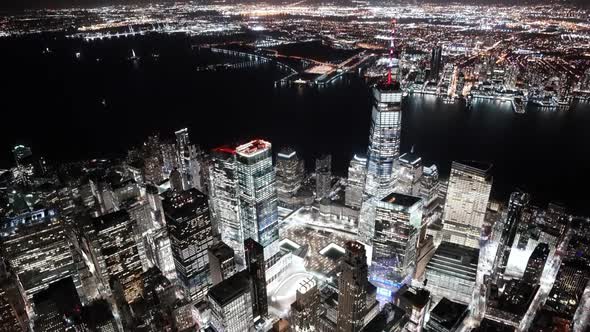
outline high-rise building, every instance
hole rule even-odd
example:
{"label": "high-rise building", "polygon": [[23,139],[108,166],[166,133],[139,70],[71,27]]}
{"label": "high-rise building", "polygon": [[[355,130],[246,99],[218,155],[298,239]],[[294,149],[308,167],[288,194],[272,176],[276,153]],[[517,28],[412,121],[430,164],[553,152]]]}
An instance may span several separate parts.
{"label": "high-rise building", "polygon": [[21,288],[15,275],[7,271],[3,259],[0,259],[0,331],[10,331],[19,332],[27,330],[26,323],[27,317],[24,298]]}
{"label": "high-rise building", "polygon": [[447,242],[442,242],[436,250],[433,256],[426,266],[425,277],[423,277],[427,280],[426,287],[435,298],[446,297],[454,301],[465,303],[470,303],[475,285],[479,255],[479,249],[464,246]]}
{"label": "high-rise building", "polygon": [[417,196],[420,194],[422,174],[423,173],[422,158],[413,153],[404,153],[398,158],[396,165],[396,184],[395,188],[396,192],[408,195]]}
{"label": "high-rise building", "polygon": [[207,197],[194,188],[174,195],[163,202],[177,275],[192,300],[197,301],[204,299],[211,284],[207,249],[211,246],[213,241],[208,202]]}
{"label": "high-rise building", "polygon": [[165,142],[161,144],[160,148],[162,156],[163,168],[163,174],[166,175],[170,174],[174,169],[178,169],[179,166],[178,161],[176,146],[174,143]]}
{"label": "high-rise building", "polygon": [[34,174],[34,162],[32,152],[30,148],[23,145],[18,145],[13,148],[13,154],[15,161],[16,165],[13,169],[13,177],[16,183],[20,185],[27,186],[31,184],[32,178]]}
{"label": "high-rise building", "polygon": [[75,330],[74,326],[79,319],[81,307],[81,303],[76,290],[71,278],[66,278],[52,284],[49,288],[34,295],[35,318],[34,323],[34,331],[57,332]]}
{"label": "high-rise building", "polygon": [[178,169],[174,168],[171,172],[169,176],[170,188],[172,191],[179,192],[183,191],[183,184],[182,175]]}
{"label": "high-rise building", "polygon": [[0,229],[0,240],[2,252],[2,256],[14,270],[29,302],[33,295],[47,288],[53,283],[65,278],[71,277],[78,288],[80,287],[79,277],[72,252],[73,248],[66,231],[64,221],[54,209],[45,209],[23,214],[13,218],[5,220]]}
{"label": "high-rise building", "polygon": [[371,281],[379,288],[392,291],[413,276],[416,265],[418,241],[422,219],[422,198],[396,193],[392,193],[378,202],[377,201],[375,216],[375,232],[373,240],[373,250],[371,270]]}
{"label": "high-rise building", "polygon": [[275,174],[272,162],[272,151],[270,143],[262,140],[253,140],[236,148],[240,216],[243,229],[243,235],[245,239],[251,238],[264,247],[264,259],[268,260],[279,252],[278,209]]}
{"label": "high-rise building", "polygon": [[304,176],[304,165],[303,160],[299,159],[296,151],[291,148],[284,148],[277,154],[276,165],[276,178],[278,198],[280,206],[288,208],[296,208],[297,204],[295,203],[294,198],[302,183]]}
{"label": "high-rise building", "polygon": [[235,254],[232,248],[223,242],[221,241],[208,248],[208,253],[212,285],[215,285],[226,279],[227,279],[237,272],[235,261]]}
{"label": "high-rise building", "polygon": [[481,229],[483,225],[492,185],[492,176],[490,175],[491,165],[482,163],[472,162],[453,162],[448,187],[443,216],[444,223],[443,236],[444,241],[460,244],[475,248],[479,248],[479,244]]}
{"label": "high-rise building", "polygon": [[563,317],[571,320],[574,316],[585,289],[590,280],[590,268],[584,260],[580,259],[569,259],[562,262],[550,293],[545,304],[546,308],[558,313]]}
{"label": "high-rise building", "polygon": [[392,192],[394,188],[394,162],[400,155],[400,145],[402,112],[401,108],[402,96],[402,91],[398,82],[381,83],[373,88],[374,104],[372,111],[372,117],[367,158],[367,173],[360,216],[359,233],[361,240],[370,244],[374,234],[374,208],[372,198],[376,197],[378,199]]}
{"label": "high-rise building", "polygon": [[93,258],[102,282],[104,286],[112,292],[116,285],[120,285],[123,290],[123,295],[126,301],[130,303],[135,301],[141,296],[143,284],[142,275],[143,270],[138,246],[135,238],[134,227],[135,222],[126,211],[122,210],[93,219],[93,237],[92,235]]}
{"label": "high-rise building", "polygon": [[243,264],[244,260],[244,232],[240,215],[240,206],[236,156],[235,149],[226,147],[217,148],[212,151],[212,165],[209,173],[210,179],[210,192],[209,192],[211,207],[212,222],[218,229],[222,241],[232,248],[236,256],[237,263]]}
{"label": "high-rise building", "polygon": [[440,73],[443,67],[442,64],[442,46],[438,45],[433,48],[431,56],[430,71],[430,80],[433,81],[438,82],[438,79],[440,75]]}
{"label": "high-rise building", "polygon": [[406,332],[421,332],[426,322],[425,320],[430,308],[430,292],[426,290],[405,285],[396,295],[396,305],[405,311],[409,315],[409,320],[404,330]]}
{"label": "high-rise building", "polygon": [[442,298],[436,306],[432,310],[430,313],[430,318],[426,325],[427,331],[442,332],[451,332],[458,331],[463,321],[468,313],[468,306],[461,303],[454,302],[446,298]]}
{"label": "high-rise building", "polygon": [[367,309],[367,296],[366,292],[368,280],[368,271],[366,253],[364,245],[355,241],[346,242],[345,251],[345,255],[341,263],[341,272],[339,280],[337,331],[342,332],[357,332],[362,330]]}
{"label": "high-rise building", "polygon": [[158,135],[153,135],[148,138],[143,147],[143,170],[145,181],[146,183],[150,183],[156,185],[163,181],[164,177],[163,172],[163,160],[160,141]]}
{"label": "high-rise building", "polygon": [[321,198],[325,197],[330,194],[331,186],[331,155],[327,154],[323,155],[316,159],[316,170],[315,168],[316,176],[316,197]]}
{"label": "high-rise building", "polygon": [[210,288],[208,295],[208,299],[211,307],[211,324],[215,331],[230,332],[240,332],[247,331],[252,327],[254,318],[252,300],[251,282],[248,271],[244,270],[235,274],[229,278]]}
{"label": "high-rise building", "polygon": [[423,167],[420,186],[420,192],[418,196],[423,198],[424,204],[424,218],[426,224],[430,224],[440,217],[440,213],[436,212],[441,205],[439,196],[440,194],[440,185],[437,165],[432,165],[428,167]]}
{"label": "high-rise building", "polygon": [[293,330],[299,332],[309,332],[318,331],[319,327],[317,323],[319,313],[320,297],[316,280],[313,277],[307,278],[300,282],[299,286],[296,292],[296,297],[295,302],[291,304],[291,325]]}
{"label": "high-rise building", "polygon": [[522,192],[513,192],[510,197],[508,205],[508,210],[501,236],[499,242],[499,247],[497,251],[496,263],[496,273],[499,275],[503,275],[505,271],[517,231],[519,224],[521,223],[523,211],[528,205],[530,200],[530,195]]}
{"label": "high-rise building", "polygon": [[549,246],[545,243],[539,243],[533,251],[529,259],[523,276],[523,280],[531,284],[537,284],[540,282],[541,276],[545,266],[548,257],[550,252]]}
{"label": "high-rise building", "polygon": [[347,182],[345,194],[345,205],[358,209],[360,209],[362,201],[363,192],[365,184],[367,171],[367,158],[359,156],[355,154],[349,165]]}
{"label": "high-rise building", "polygon": [[184,128],[175,132],[176,138],[176,146],[178,159],[179,171],[181,173],[183,184],[183,189],[187,189],[191,187],[191,173],[190,169],[191,163],[191,147],[188,129]]}
{"label": "high-rise building", "polygon": [[266,267],[264,253],[264,248],[257,242],[251,238],[247,238],[244,243],[246,262],[246,269],[248,272],[250,277],[252,288],[252,302],[253,310],[252,310],[254,318],[268,316],[268,309],[266,281]]}
{"label": "high-rise building", "polygon": [[393,190],[394,180],[393,171],[394,161],[400,156],[400,145],[402,114],[401,106],[402,96],[402,92],[399,83],[394,82],[390,84],[381,83],[373,88],[374,105],[372,111],[372,117],[367,158],[368,164],[365,193],[371,196],[377,196],[387,194]]}

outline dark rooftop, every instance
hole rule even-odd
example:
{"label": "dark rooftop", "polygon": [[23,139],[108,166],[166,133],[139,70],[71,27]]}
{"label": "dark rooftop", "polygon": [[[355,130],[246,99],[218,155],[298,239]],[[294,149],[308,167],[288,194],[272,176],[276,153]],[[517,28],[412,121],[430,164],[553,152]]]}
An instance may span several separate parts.
{"label": "dark rooftop", "polygon": [[244,293],[250,291],[250,285],[251,281],[247,270],[244,270],[233,275],[229,278],[222,281],[216,285],[210,288],[208,295],[210,297],[216,302],[221,305],[229,303]]}
{"label": "dark rooftop", "polygon": [[437,305],[432,310],[430,314],[430,319],[434,320],[444,327],[449,330],[453,329],[460,324],[466,315],[468,310],[468,306],[467,305],[455,302],[443,297]]}
{"label": "dark rooftop", "polygon": [[182,219],[188,217],[196,216],[198,208],[208,206],[208,201],[206,196],[195,188],[181,192],[164,200],[163,204],[164,210],[166,215],[174,219]]}
{"label": "dark rooftop", "polygon": [[487,319],[483,319],[479,327],[475,328],[472,332],[511,332],[515,331],[515,328],[510,326],[505,325],[498,322],[493,321],[486,318]]}
{"label": "dark rooftop", "polygon": [[421,198],[393,192],[395,193],[388,194],[384,199],[383,197],[382,202],[386,202],[392,204],[398,205],[406,207],[410,207],[412,206],[421,200]]}
{"label": "dark rooftop", "polygon": [[390,331],[395,326],[401,323],[407,321],[408,317],[404,310],[388,302],[383,308],[365,327],[362,331]]}
{"label": "dark rooftop", "polygon": [[402,289],[398,292],[400,300],[405,301],[411,304],[415,307],[419,308],[423,308],[428,302],[430,298],[430,292],[425,289],[413,287],[409,287],[405,284]]}
{"label": "dark rooftop", "polygon": [[214,245],[209,248],[209,250],[212,254],[213,256],[218,258],[223,261],[234,256],[234,252],[233,249],[223,242],[220,241]]}
{"label": "dark rooftop", "polygon": [[96,230],[99,232],[120,223],[126,222],[131,219],[128,212],[124,210],[118,210],[120,211],[113,212],[93,219],[93,224]]}
{"label": "dark rooftop", "polygon": [[399,160],[413,165],[421,161],[421,157],[415,154],[410,152],[411,153],[406,153],[402,154],[399,158]]}

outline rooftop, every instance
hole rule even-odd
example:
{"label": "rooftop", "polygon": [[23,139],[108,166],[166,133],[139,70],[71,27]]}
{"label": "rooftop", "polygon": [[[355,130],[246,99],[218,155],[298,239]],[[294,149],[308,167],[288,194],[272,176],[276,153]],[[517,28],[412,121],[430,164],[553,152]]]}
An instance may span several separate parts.
{"label": "rooftop", "polygon": [[461,323],[466,314],[468,309],[467,305],[455,302],[443,297],[437,305],[432,309],[430,317],[431,321],[433,319],[448,330],[451,330],[455,327],[460,323]]}
{"label": "rooftop", "polygon": [[415,154],[410,152],[411,153],[406,153],[402,154],[399,158],[400,161],[411,164],[412,165],[416,165],[420,163],[421,161],[421,157]]}
{"label": "rooftop", "polygon": [[256,139],[244,144],[239,146],[235,149],[237,153],[241,155],[246,157],[250,157],[267,150],[271,148],[271,143],[260,139]]}
{"label": "rooftop", "polygon": [[113,212],[93,219],[93,224],[97,231],[99,232],[103,230],[107,229],[113,226],[130,220],[129,213],[125,210],[118,210],[120,211]]}
{"label": "rooftop", "polygon": [[406,207],[410,207],[421,201],[421,198],[393,192],[388,195],[380,201],[384,202],[397,205]]}
{"label": "rooftop", "polygon": [[250,291],[250,285],[251,281],[247,270],[244,270],[233,275],[229,278],[224,280],[210,288],[208,295],[211,298],[217,303],[222,306],[231,302],[243,294]]}
{"label": "rooftop", "polygon": [[209,248],[209,250],[213,255],[213,256],[218,258],[223,261],[234,256],[234,252],[233,249],[223,242],[220,241],[214,245]]}

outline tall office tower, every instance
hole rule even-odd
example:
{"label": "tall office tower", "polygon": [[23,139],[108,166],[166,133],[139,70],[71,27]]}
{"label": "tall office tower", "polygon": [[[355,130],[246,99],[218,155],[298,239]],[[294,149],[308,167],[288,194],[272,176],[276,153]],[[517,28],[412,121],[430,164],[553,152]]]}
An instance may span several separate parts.
{"label": "tall office tower", "polygon": [[190,187],[198,190],[204,193],[206,188],[204,181],[203,174],[202,162],[203,156],[201,151],[196,145],[190,145],[189,148],[189,170],[188,168],[190,183]]}
{"label": "tall office tower", "polygon": [[393,81],[379,84],[373,88],[374,104],[372,112],[372,119],[369,139],[367,173],[360,216],[359,233],[361,240],[370,245],[374,234],[374,198],[378,199],[392,192],[394,188],[394,175],[393,171],[394,161],[399,157],[400,149],[401,124],[402,114],[401,108],[402,94],[399,82]]}
{"label": "tall office tower", "polygon": [[252,298],[253,314],[254,318],[268,316],[268,308],[266,282],[266,274],[264,248],[257,242],[251,238],[247,238],[244,243],[246,262],[246,270],[248,271],[252,284]]}
{"label": "tall office tower", "polygon": [[425,320],[430,308],[430,292],[426,290],[404,285],[399,291],[396,297],[396,305],[405,311],[409,317],[409,321],[404,330],[406,332],[418,332],[422,331],[425,324]]}
{"label": "tall office tower", "polygon": [[423,167],[422,176],[420,182],[420,190],[419,197],[423,198],[424,204],[424,218],[426,219],[426,223],[428,224],[433,221],[432,219],[436,209],[440,206],[439,199],[440,190],[439,183],[440,185],[439,178],[438,169],[436,165],[432,165],[428,167]]}
{"label": "tall office tower", "polygon": [[338,306],[337,331],[342,332],[357,332],[362,330],[367,309],[367,296],[366,292],[368,280],[368,271],[365,248],[363,244],[355,241],[346,242],[345,255],[341,263],[341,272],[338,285],[339,285]]}
{"label": "tall office tower", "polygon": [[550,252],[549,246],[545,243],[539,243],[535,248],[529,258],[523,277],[524,281],[534,285],[539,283],[548,257]]}
{"label": "tall office tower", "polygon": [[33,295],[47,288],[53,283],[71,276],[77,287],[81,287],[78,273],[72,253],[73,248],[66,233],[64,221],[55,210],[45,209],[23,214],[11,219],[5,220],[0,229],[0,240],[3,258],[10,264],[21,284],[28,302],[32,299]]}
{"label": "tall office tower", "polygon": [[433,256],[427,264],[424,278],[428,281],[425,287],[430,291],[433,296],[439,297],[446,297],[454,301],[458,301],[464,303],[471,303],[473,292],[476,282],[477,269],[479,257],[479,249],[464,246],[447,242],[442,242],[437,248]]}
{"label": "tall office tower", "polygon": [[145,182],[156,185],[163,181],[164,178],[163,173],[163,158],[161,148],[160,140],[158,135],[154,135],[148,137],[147,141],[143,144],[143,170]]}
{"label": "tall office tower", "polygon": [[244,270],[235,274],[229,278],[214,286],[210,290],[208,294],[208,298],[211,308],[211,316],[210,321],[215,331],[232,332],[239,332],[248,331],[253,324],[254,317],[252,309],[253,308],[252,301],[251,282],[248,271]]}
{"label": "tall office tower", "polygon": [[316,160],[315,170],[316,174],[316,197],[319,198],[325,197],[330,194],[331,186],[331,155],[327,154],[317,159]]}
{"label": "tall office tower", "polygon": [[383,294],[387,291],[392,292],[399,288],[399,284],[407,282],[412,278],[416,265],[418,241],[422,218],[422,200],[417,197],[396,193],[392,193],[377,203],[375,217],[375,233],[373,241],[373,253],[370,280],[380,289],[379,294]]}
{"label": "tall office tower", "polygon": [[164,208],[170,237],[177,275],[192,301],[199,301],[204,299],[211,285],[207,249],[212,245],[213,239],[207,197],[194,188],[174,195],[164,201]]}
{"label": "tall office tower", "polygon": [[173,169],[169,176],[170,186],[171,191],[179,192],[183,191],[183,184],[182,175],[178,169]]}
{"label": "tall office tower", "polygon": [[175,169],[179,168],[176,146],[174,143],[161,143],[160,149],[162,154],[163,170],[163,174],[168,175]]}
{"label": "tall office tower", "polygon": [[517,191],[512,193],[509,200],[508,210],[501,236],[499,242],[499,246],[497,251],[496,264],[496,271],[497,276],[503,275],[505,271],[518,227],[522,220],[523,211],[528,205],[530,201],[530,196],[529,194]]}
{"label": "tall office tower", "polygon": [[34,174],[34,164],[32,152],[30,148],[22,145],[17,145],[12,150],[16,165],[13,169],[13,176],[16,183],[20,185],[27,186],[31,184],[32,178]]}
{"label": "tall office tower", "polygon": [[304,176],[304,165],[303,160],[299,159],[295,150],[291,148],[284,148],[277,154],[276,165],[276,177],[279,205],[286,208],[291,208],[293,209],[297,207],[294,197],[301,186]]}
{"label": "tall office tower", "polygon": [[275,174],[272,163],[272,152],[270,143],[262,140],[253,140],[236,148],[237,168],[239,196],[240,217],[242,221],[244,239],[252,238],[264,247],[264,257],[266,261],[279,252],[278,212]]}
{"label": "tall office tower", "polygon": [[25,303],[21,289],[19,286],[16,276],[6,270],[6,267],[3,259],[0,259],[0,331],[11,331],[18,332],[27,330],[26,323],[27,318],[26,314]]}
{"label": "tall office tower", "polygon": [[396,165],[396,178],[397,182],[395,188],[396,188],[396,192],[408,195],[417,196],[420,194],[421,186],[420,182],[423,174],[422,158],[413,153],[404,153],[399,158]]}
{"label": "tall office tower", "polygon": [[210,195],[212,222],[218,229],[222,241],[232,248],[236,256],[236,260],[238,264],[244,264],[244,232],[240,215],[239,193],[236,154],[234,149],[225,147],[217,148],[212,151],[212,163],[209,174],[210,178]]}
{"label": "tall office tower", "polygon": [[490,175],[491,165],[482,163],[472,162],[453,162],[448,187],[443,216],[444,225],[443,232],[443,240],[475,248],[479,248],[480,235],[484,220],[492,185],[492,176]]}
{"label": "tall office tower", "polygon": [[291,325],[293,330],[299,332],[313,332],[319,329],[317,322],[319,313],[320,299],[320,295],[317,287],[317,283],[312,276],[301,281],[296,292],[296,299],[291,305]]}
{"label": "tall office tower", "polygon": [[176,145],[178,161],[179,166],[178,169],[182,176],[183,185],[183,189],[187,189],[191,187],[190,168],[191,164],[190,159],[190,151],[191,145],[188,130],[189,129],[185,128],[175,132],[176,138]]}
{"label": "tall office tower", "polygon": [[469,311],[467,305],[460,303],[454,302],[446,298],[442,298],[439,302],[432,310],[430,313],[430,318],[425,328],[429,331],[442,332],[452,332],[459,331],[461,326]]}
{"label": "tall office tower", "polygon": [[151,255],[155,266],[158,267],[164,276],[171,281],[176,280],[177,276],[175,263],[172,248],[171,241],[166,228],[161,228],[149,237],[149,246],[151,250]]}
{"label": "tall office tower", "polygon": [[562,262],[550,293],[544,306],[559,314],[563,317],[571,320],[573,317],[587,285],[590,280],[590,268],[586,262],[582,259],[569,259]]}
{"label": "tall office tower", "polygon": [[345,205],[358,209],[361,207],[363,191],[364,189],[367,171],[367,160],[365,157],[361,157],[355,154],[349,165],[348,172],[347,184],[345,194]]}
{"label": "tall office tower", "polygon": [[442,46],[438,45],[433,48],[431,56],[430,73],[430,80],[433,81],[438,82],[438,78],[439,78],[442,67]]}
{"label": "tall office tower", "polygon": [[208,248],[208,254],[209,264],[212,282],[212,285],[215,285],[235,274],[237,271],[235,261],[235,255],[233,249],[223,242],[221,241]]}
{"label": "tall office tower", "polygon": [[126,211],[122,210],[93,219],[93,258],[99,274],[99,277],[103,285],[112,292],[116,284],[119,284],[123,290],[123,296],[128,303],[132,303],[141,296],[143,282],[141,277],[143,271],[138,248],[134,233],[134,222]]}
{"label": "tall office tower", "polygon": [[34,295],[35,310],[34,329],[36,331],[58,332],[72,330],[76,330],[75,324],[79,317],[79,312],[82,306],[74,285],[71,278],[66,278],[52,284],[49,288]]}

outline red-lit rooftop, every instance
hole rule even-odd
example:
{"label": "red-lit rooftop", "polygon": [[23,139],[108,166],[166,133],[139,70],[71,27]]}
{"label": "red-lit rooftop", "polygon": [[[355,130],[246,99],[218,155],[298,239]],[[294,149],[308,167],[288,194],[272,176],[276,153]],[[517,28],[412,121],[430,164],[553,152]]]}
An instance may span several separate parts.
{"label": "red-lit rooftop", "polygon": [[238,154],[249,157],[271,148],[271,143],[268,142],[260,139],[256,139],[249,142],[239,146],[235,149]]}

